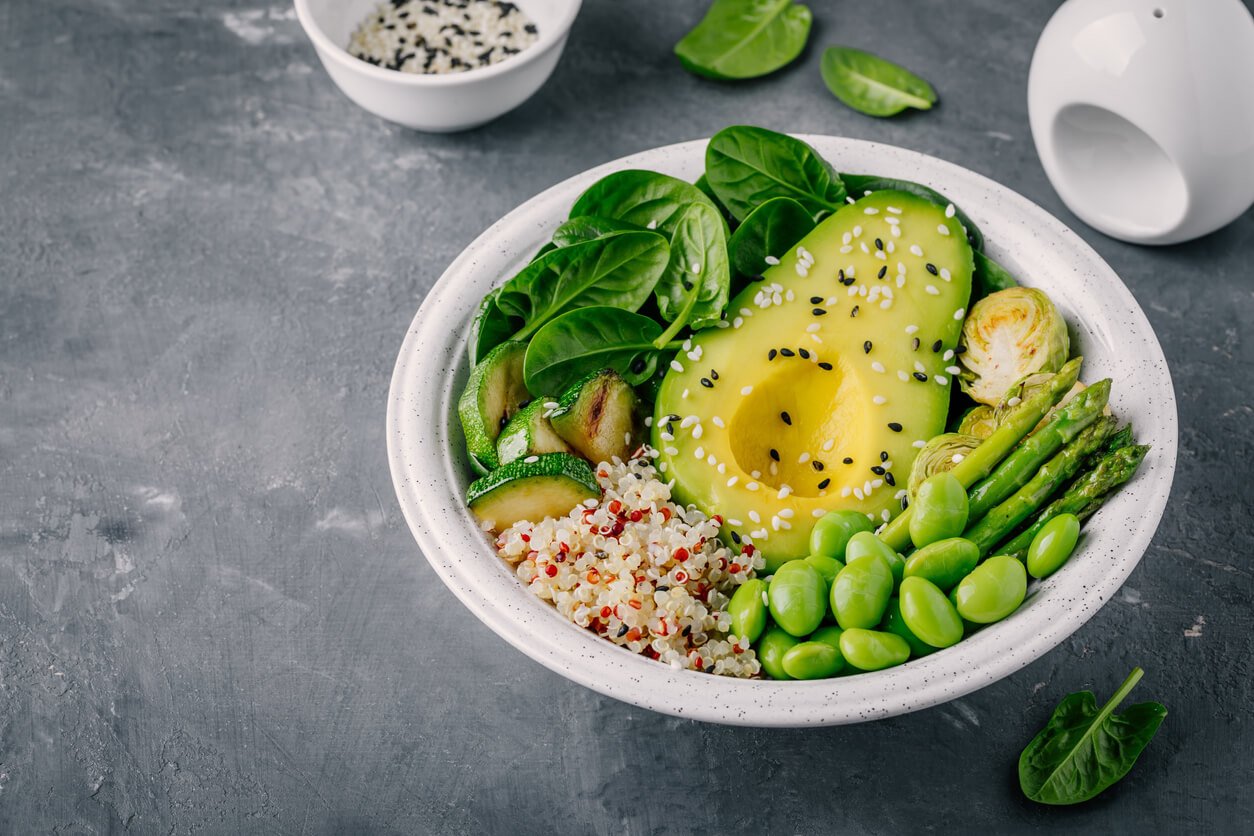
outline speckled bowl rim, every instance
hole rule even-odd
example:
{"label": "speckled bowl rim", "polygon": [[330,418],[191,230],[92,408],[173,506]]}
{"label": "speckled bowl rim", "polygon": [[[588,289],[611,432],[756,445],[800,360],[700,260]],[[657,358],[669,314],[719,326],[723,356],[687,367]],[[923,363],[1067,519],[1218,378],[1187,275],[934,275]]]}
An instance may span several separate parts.
{"label": "speckled bowl rim", "polygon": [[1031,588],[1027,603],[1008,619],[974,634],[955,646],[886,671],[812,682],[743,681],[675,669],[623,650],[562,619],[551,606],[528,593],[494,552],[461,500],[469,478],[454,406],[468,371],[464,340],[480,297],[515,271],[548,237],[583,188],[614,170],[647,167],[693,180],[701,171],[707,139],[681,143],[628,156],[576,175],[525,202],[484,232],[457,257],[427,295],[405,337],[392,378],[386,419],[389,462],[400,506],[422,551],[439,577],[478,618],[522,652],[567,678],[616,699],[672,715],[728,724],[790,727],[854,723],[906,713],[955,699],[1018,671],[1066,639],[1114,595],[1148,548],[1168,499],[1177,455],[1177,414],[1173,386],[1163,353],[1150,325],[1131,293],[1098,254],[1064,225],[1027,199],[972,171],[917,152],[861,140],[801,134],[839,170],[870,172],[921,181],[945,193],[966,211],[985,234],[989,254],[1053,296],[1071,324],[1078,348],[1086,354],[1084,380],[1114,377],[1113,407],[1152,449],[1134,480],[1105,506],[1083,537],[1081,550],[1060,572]]}

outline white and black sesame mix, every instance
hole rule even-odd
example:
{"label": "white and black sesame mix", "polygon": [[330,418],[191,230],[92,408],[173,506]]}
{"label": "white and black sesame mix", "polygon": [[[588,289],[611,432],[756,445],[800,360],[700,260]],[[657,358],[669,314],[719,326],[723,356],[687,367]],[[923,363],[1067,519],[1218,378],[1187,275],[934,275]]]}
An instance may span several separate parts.
{"label": "white and black sesame mix", "polygon": [[378,5],[358,26],[350,38],[347,51],[355,57],[382,68],[418,74],[448,74],[486,67],[504,60],[533,45],[538,36],[537,27],[516,5],[506,0],[390,0]]}

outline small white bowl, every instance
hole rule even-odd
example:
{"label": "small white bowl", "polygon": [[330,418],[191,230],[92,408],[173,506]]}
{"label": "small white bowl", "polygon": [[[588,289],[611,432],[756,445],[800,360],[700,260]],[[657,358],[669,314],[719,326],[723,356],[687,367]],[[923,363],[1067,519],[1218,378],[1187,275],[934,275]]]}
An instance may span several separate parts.
{"label": "small white bowl", "polygon": [[452,132],[479,126],[517,107],[535,93],[551,75],[563,51],[570,28],[580,8],[582,0],[514,0],[537,26],[537,42],[510,58],[484,68],[443,75],[406,73],[374,66],[351,55],[346,48],[355,27],[379,4],[379,0],[294,0],[299,21],[333,82],[354,102],[375,115],[407,127],[428,132]]}

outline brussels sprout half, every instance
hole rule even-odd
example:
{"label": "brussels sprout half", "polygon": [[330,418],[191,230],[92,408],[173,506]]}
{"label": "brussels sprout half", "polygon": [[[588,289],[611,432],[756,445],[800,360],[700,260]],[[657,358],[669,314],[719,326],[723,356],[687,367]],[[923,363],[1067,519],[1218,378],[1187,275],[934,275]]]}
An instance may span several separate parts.
{"label": "brussels sprout half", "polygon": [[951,469],[982,442],[982,438],[956,433],[946,433],[934,437],[920,450],[914,461],[908,479],[907,488],[909,499],[913,501],[918,488],[928,477]]}
{"label": "brussels sprout half", "polygon": [[989,295],[975,304],[964,322],[961,343],[964,349],[960,356],[961,373],[959,380],[962,390],[977,402],[992,406],[998,404],[1013,384],[1032,373],[1058,371],[1068,358],[1070,349],[1066,323],[1047,295],[1035,288],[1013,287]]}

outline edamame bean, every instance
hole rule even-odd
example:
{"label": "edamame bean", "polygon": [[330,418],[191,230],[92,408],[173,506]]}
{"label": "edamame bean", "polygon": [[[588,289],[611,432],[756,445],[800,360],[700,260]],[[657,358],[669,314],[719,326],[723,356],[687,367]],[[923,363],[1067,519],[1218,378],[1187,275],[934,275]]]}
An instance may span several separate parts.
{"label": "edamame bean", "polygon": [[812,554],[803,559],[820,572],[829,590],[836,576],[845,564],[836,558],[825,555],[817,554]]}
{"label": "edamame bean", "polygon": [[1080,533],[1081,526],[1077,517],[1072,514],[1061,514],[1048,521],[1034,537],[1027,552],[1026,569],[1035,578],[1044,578],[1061,568],[1073,553]]}
{"label": "edamame bean", "polygon": [[777,625],[788,633],[797,637],[806,636],[819,626],[825,613],[827,586],[819,571],[803,560],[792,560],[782,565],[775,573],[768,586],[769,611]]}
{"label": "edamame bean", "polygon": [[939,648],[952,646],[962,639],[964,630],[962,621],[955,607],[946,597],[943,591],[929,580],[921,577],[910,577],[903,580],[900,592],[900,608],[905,624],[914,635],[931,646]]}
{"label": "edamame bean", "polygon": [[922,657],[935,652],[937,648],[933,647],[920,639],[911,632],[905,623],[901,613],[900,598],[895,597],[890,600],[883,622],[879,625],[881,630],[901,636],[908,644],[912,658]]}
{"label": "edamame bean", "polygon": [[858,628],[844,630],[840,638],[840,650],[847,663],[861,670],[874,671],[901,664],[909,658],[910,648],[905,640],[897,634]]}
{"label": "edamame bean", "polygon": [[882,556],[877,554],[866,554],[848,563],[837,576],[831,587],[830,604],[837,621],[842,629],[875,627],[882,618],[893,589],[893,576],[890,566]]}
{"label": "edamame bean", "polygon": [[781,680],[791,679],[790,675],[785,671],[782,665],[782,657],[793,647],[799,643],[796,639],[777,626],[772,626],[763,633],[754,647],[758,659],[763,669],[772,679]]}
{"label": "edamame bean", "polygon": [[991,557],[978,566],[959,583],[955,590],[954,599],[959,614],[966,620],[980,624],[988,624],[1001,620],[1015,611],[1025,598],[1027,579],[1025,568],[1021,562],[1013,557],[1004,555]]}
{"label": "edamame bean", "polygon": [[805,680],[826,678],[836,675],[844,666],[844,660],[838,647],[822,641],[805,641],[795,645],[783,654],[781,661],[784,670],[792,679]]}
{"label": "edamame bean", "polygon": [[909,522],[909,532],[914,545],[920,548],[937,541],[961,535],[965,528],[969,511],[967,494],[962,485],[952,473],[946,471],[929,476],[920,486],[911,504],[911,516]]}
{"label": "edamame bean", "polygon": [[812,554],[823,555],[839,558],[844,555],[846,546],[851,537],[858,532],[874,530],[874,524],[862,513],[844,510],[829,512],[817,521],[811,531],[810,550]]}
{"label": "edamame bean", "polygon": [[757,578],[751,579],[740,585],[732,596],[726,610],[731,618],[732,633],[751,642],[756,641],[765,628],[767,615],[767,583]]}
{"label": "edamame bean", "polygon": [[888,563],[894,578],[894,589],[903,576],[905,563],[904,558],[872,532],[861,532],[853,536],[845,550],[846,564],[857,558],[871,554],[879,555]]}
{"label": "edamame bean", "polygon": [[949,590],[976,567],[980,558],[979,548],[972,542],[963,538],[955,537],[937,541],[917,550],[905,562],[904,577],[924,577],[943,590]]}
{"label": "edamame bean", "polygon": [[838,626],[828,626],[820,628],[810,635],[807,640],[827,643],[834,647],[839,648],[839,638],[843,631]]}

